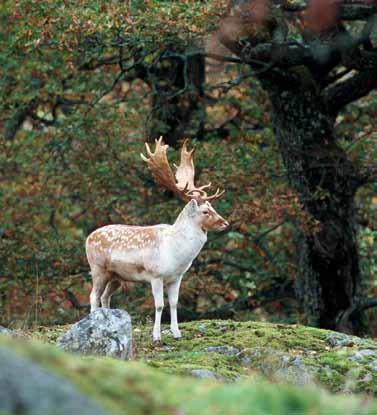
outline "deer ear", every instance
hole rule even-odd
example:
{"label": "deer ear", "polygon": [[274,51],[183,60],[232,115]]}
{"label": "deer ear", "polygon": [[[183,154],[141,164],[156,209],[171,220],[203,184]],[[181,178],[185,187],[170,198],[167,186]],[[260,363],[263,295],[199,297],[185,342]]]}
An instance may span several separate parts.
{"label": "deer ear", "polygon": [[194,216],[196,213],[198,209],[198,204],[196,200],[194,199],[192,199],[187,205],[188,212],[189,216]]}

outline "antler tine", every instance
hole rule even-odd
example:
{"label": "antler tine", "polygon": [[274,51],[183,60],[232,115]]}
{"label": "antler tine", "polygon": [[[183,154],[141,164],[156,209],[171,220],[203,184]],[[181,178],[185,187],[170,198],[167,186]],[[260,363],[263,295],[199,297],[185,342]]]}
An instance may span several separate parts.
{"label": "antler tine", "polygon": [[[203,198],[207,197],[207,192],[204,191],[204,189],[210,187],[212,183],[208,183],[208,184],[201,186],[197,188],[191,189],[188,194],[193,198],[203,199]],[[200,194],[198,195],[194,194],[196,193]]]}
{"label": "antler tine", "polygon": [[197,190],[203,191],[203,189],[209,188],[212,184],[210,181],[208,184],[201,186],[196,189]]}
{"label": "antler tine", "polygon": [[191,198],[188,195],[188,186],[184,186],[183,189],[178,187],[168,161],[166,152],[169,145],[164,144],[162,136],[157,140],[155,140],[155,150],[153,153],[148,143],[145,143],[147,155],[150,157],[146,157],[144,154],[140,154],[141,158],[147,163],[150,170],[154,179],[157,183],[170,190],[174,192],[185,201],[189,200]]}
{"label": "antler tine", "polygon": [[194,147],[189,151],[187,147],[187,138],[183,143],[181,151],[181,157],[179,167],[175,166],[176,168],[175,180],[168,161],[166,152],[169,145],[164,144],[162,136],[157,140],[155,140],[155,152],[151,150],[148,143],[145,143],[148,157],[141,153],[141,158],[146,162],[156,182],[176,193],[181,198],[186,201],[190,199],[195,199],[199,202],[203,202],[220,198],[225,192],[218,189],[209,197],[204,189],[208,189],[211,185],[211,183],[202,186],[196,187],[194,182],[195,170],[193,159]]}
{"label": "antler tine", "polygon": [[175,176],[177,181],[177,185],[180,189],[184,188],[187,184],[190,191],[196,189],[194,182],[195,170],[193,159],[194,148],[190,150],[187,149],[187,138],[182,146],[180,158],[180,162],[179,166],[175,166],[176,170]]}
{"label": "antler tine", "polygon": [[195,152],[196,148],[194,147],[190,150],[187,149],[187,147],[188,139],[185,139],[183,143],[181,153],[184,152],[188,153],[188,155],[192,155]]}
{"label": "antler tine", "polygon": [[203,200],[206,201],[215,200],[220,198],[225,192],[225,190],[220,191],[219,187],[213,195],[204,197]]}
{"label": "antler tine", "polygon": [[155,151],[157,151],[161,148],[166,148],[167,150],[168,146],[168,145],[163,143],[163,137],[161,136],[160,135],[159,139],[155,139],[156,149]]}
{"label": "antler tine", "polygon": [[[145,143],[145,148],[146,146],[147,153],[150,157],[153,156],[153,152],[152,151],[150,148],[150,147],[148,143]],[[155,153],[157,150],[156,148]]]}
{"label": "antler tine", "polygon": [[145,145],[147,153],[150,158],[145,157],[144,154],[140,153],[141,158],[145,161],[147,162],[160,151],[161,148],[166,147],[167,150],[168,145],[164,145],[162,139],[163,139],[161,135],[160,138],[155,140],[156,148],[155,147],[155,152],[152,152],[148,143],[146,141]]}

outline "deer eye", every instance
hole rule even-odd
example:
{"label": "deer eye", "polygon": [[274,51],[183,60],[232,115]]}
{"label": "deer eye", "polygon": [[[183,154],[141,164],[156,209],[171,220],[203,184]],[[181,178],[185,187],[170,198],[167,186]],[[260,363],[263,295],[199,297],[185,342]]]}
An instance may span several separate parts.
{"label": "deer eye", "polygon": [[203,211],[203,214],[208,215],[209,215],[209,211]]}

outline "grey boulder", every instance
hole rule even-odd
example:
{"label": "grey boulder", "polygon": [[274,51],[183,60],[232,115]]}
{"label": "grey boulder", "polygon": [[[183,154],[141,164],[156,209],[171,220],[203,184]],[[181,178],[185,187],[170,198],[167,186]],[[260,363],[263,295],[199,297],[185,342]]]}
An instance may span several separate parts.
{"label": "grey boulder", "polygon": [[131,318],[125,310],[100,308],[75,324],[57,340],[57,344],[62,350],[88,355],[109,356],[126,360],[132,357],[132,329]]}
{"label": "grey boulder", "polygon": [[202,379],[206,379],[223,380],[223,377],[220,375],[210,370],[206,369],[194,369],[189,373],[194,377],[200,378]]}
{"label": "grey boulder", "polygon": [[0,326],[0,335],[12,335],[12,331],[2,326]]}
{"label": "grey boulder", "polygon": [[65,379],[48,371],[44,368],[26,358],[17,355],[6,348],[0,346],[0,414],[48,415],[60,415],[72,414],[89,415],[104,415],[107,413],[98,404],[76,390],[75,386]]}
{"label": "grey boulder", "polygon": [[225,345],[222,345],[218,346],[210,346],[204,349],[204,351],[208,352],[224,354],[230,356],[235,356],[239,354],[240,352],[241,351],[237,348],[230,346]]}

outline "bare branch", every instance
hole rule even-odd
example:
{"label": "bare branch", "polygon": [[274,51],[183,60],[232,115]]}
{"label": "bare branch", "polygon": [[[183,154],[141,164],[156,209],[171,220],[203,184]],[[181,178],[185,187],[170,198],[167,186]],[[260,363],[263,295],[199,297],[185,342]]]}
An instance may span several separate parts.
{"label": "bare branch", "polygon": [[347,325],[352,319],[356,315],[361,313],[367,309],[377,307],[377,298],[363,298],[357,302],[352,305],[339,316],[337,320],[337,326],[338,330],[344,330],[347,326]]}
{"label": "bare branch", "polygon": [[78,69],[84,71],[89,70],[87,71],[91,71],[97,69],[102,66],[113,65],[115,65],[119,63],[119,55],[117,54],[115,55],[109,56],[97,59],[93,59],[81,65]]}
{"label": "bare branch", "polygon": [[238,63],[243,63],[243,61],[241,59],[233,57],[227,56],[211,53],[206,53],[204,56],[208,58],[216,60],[221,62]]}
{"label": "bare branch", "polygon": [[345,69],[338,72],[331,76],[328,76],[325,80],[321,82],[321,85],[323,89],[328,86],[334,83],[342,78],[352,71],[352,69],[350,68],[345,68]]}
{"label": "bare branch", "polygon": [[73,292],[68,289],[65,289],[64,292],[65,298],[71,303],[73,307],[79,310],[83,309],[88,310],[90,309],[90,305],[88,304],[84,304],[86,305],[81,304]]}
{"label": "bare branch", "polygon": [[310,64],[314,62],[313,50],[309,47],[295,42],[282,42],[278,44],[270,43],[262,43],[256,46],[246,45],[242,51],[242,57],[245,63],[264,65],[269,62],[275,62],[275,65],[282,67],[290,67],[305,64]]}
{"label": "bare branch", "polygon": [[340,17],[344,20],[364,20],[377,13],[377,3],[373,0],[368,2],[362,0],[357,3],[352,0],[344,0],[344,4],[341,6]]}
{"label": "bare branch", "polygon": [[19,107],[15,112],[12,117],[5,122],[4,128],[4,132],[3,137],[4,135],[5,140],[11,140],[14,138],[22,124],[34,109],[36,106],[36,100],[32,100],[26,104]]}
{"label": "bare branch", "polygon": [[[375,0],[368,1],[364,0],[342,0],[340,7],[340,18],[344,20],[364,20],[368,18],[372,15],[377,13],[377,5]],[[308,6],[309,0],[284,0],[282,6],[285,11],[295,12],[299,12],[305,10]],[[333,0],[334,2],[339,0]]]}
{"label": "bare branch", "polygon": [[374,69],[368,69],[357,73],[350,78],[342,82],[339,82],[325,89],[323,93],[324,99],[331,114],[335,116],[343,108],[350,103],[366,95],[373,90],[377,88],[377,80],[376,73],[377,67]]}
{"label": "bare branch", "polygon": [[32,120],[37,121],[47,126],[52,126],[56,124],[56,117],[53,117],[53,119],[49,119],[42,117],[41,117],[34,113],[30,113],[29,115]]}
{"label": "bare branch", "polygon": [[97,97],[91,105],[91,107],[92,107],[96,106],[98,102],[108,94],[113,91],[113,90],[116,86],[122,79],[124,75],[124,71],[121,71],[114,79],[110,86]]}
{"label": "bare branch", "polygon": [[[359,45],[364,45],[364,49],[372,49],[370,37],[376,26],[376,16],[372,13],[377,12],[377,5],[364,2],[349,1],[342,2],[342,11],[352,9],[354,14],[358,10],[365,10],[369,12],[359,12],[366,16],[367,22],[359,35],[354,37],[339,23],[342,16],[335,18],[330,27],[322,35],[306,39],[306,43],[295,41],[285,41],[284,37],[278,39],[274,36],[274,32],[270,34],[270,39],[258,39],[255,35],[248,38],[238,38],[238,31],[227,29],[226,23],[218,33],[218,39],[226,48],[239,57],[241,61],[250,65],[255,69],[264,72],[273,69],[275,74],[277,69],[286,69],[296,66],[304,65],[317,74],[320,68],[324,75],[338,64],[341,63],[348,68],[355,68],[354,60],[358,69],[370,67],[375,59],[373,54],[368,54],[358,50]],[[291,10],[303,10],[309,5],[308,1],[287,1],[283,2],[282,7]],[[277,23],[279,27],[285,27],[286,21],[282,18]],[[246,23],[241,20],[235,23],[236,27]],[[339,0],[333,0],[334,4],[339,4]],[[256,30],[263,31],[267,26]],[[222,57],[217,57],[220,61]]]}

